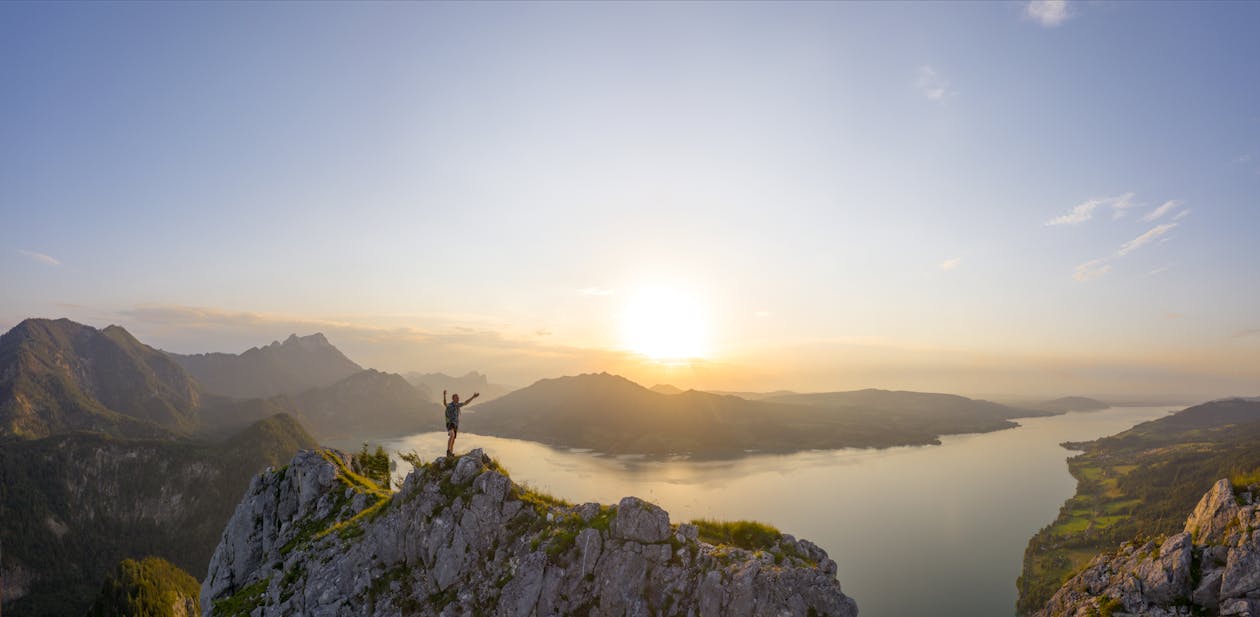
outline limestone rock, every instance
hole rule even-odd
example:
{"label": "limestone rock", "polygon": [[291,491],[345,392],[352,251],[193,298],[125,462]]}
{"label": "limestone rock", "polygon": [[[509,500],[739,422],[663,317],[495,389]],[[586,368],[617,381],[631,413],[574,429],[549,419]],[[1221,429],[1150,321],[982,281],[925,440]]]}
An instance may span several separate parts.
{"label": "limestone rock", "polygon": [[647,543],[665,542],[671,533],[668,514],[658,506],[643,501],[636,497],[624,497],[619,503],[617,512],[611,523],[610,532],[615,539]]}
{"label": "limestone rock", "polygon": [[1222,478],[1205,494],[1187,520],[1183,532],[1157,542],[1129,543],[1116,552],[1099,555],[1082,571],[1063,585],[1036,617],[1073,617],[1098,614],[1123,614],[1135,617],[1175,617],[1205,614],[1260,617],[1260,512],[1260,505],[1253,503],[1254,489],[1237,498],[1229,481]]}
{"label": "limestone rock", "polygon": [[[368,485],[349,471],[346,455],[330,450],[302,451],[287,467],[258,476],[225,530],[202,588],[203,615],[248,614],[254,617],[301,615],[327,617],[417,615],[450,616],[478,614],[521,617],[562,615],[677,616],[726,615],[756,617],[804,615],[856,616],[857,608],[835,579],[835,564],[818,546],[786,535],[757,551],[700,542],[695,525],[671,526],[668,514],[656,505],[628,496],[615,506],[558,504],[515,484],[479,449],[461,457],[441,458],[410,473],[395,495]],[[1181,565],[1169,563],[1171,577]]]}
{"label": "limestone rock", "polygon": [[1195,542],[1202,545],[1211,544],[1221,541],[1221,536],[1229,522],[1235,518],[1239,509],[1230,482],[1226,479],[1219,479],[1202,498],[1186,522],[1184,530],[1191,533]]}

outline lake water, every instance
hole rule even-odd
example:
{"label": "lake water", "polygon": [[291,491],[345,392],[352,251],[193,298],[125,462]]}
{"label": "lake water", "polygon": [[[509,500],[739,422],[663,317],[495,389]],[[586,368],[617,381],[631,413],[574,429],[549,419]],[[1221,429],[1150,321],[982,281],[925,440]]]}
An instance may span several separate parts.
{"label": "lake water", "polygon": [[[1014,614],[1015,586],[1028,538],[1055,518],[1062,503],[1074,493],[1075,481],[1068,473],[1065,459],[1071,454],[1057,444],[1107,436],[1175,410],[1169,407],[1131,407],[1020,420],[1021,427],[992,433],[942,437],[942,445],[869,450],[812,451],[789,455],[753,455],[734,461],[649,460],[554,448],[531,442],[461,433],[456,451],[482,447],[506,467],[514,479],[576,503],[587,501],[615,503],[624,495],[636,495],[665,507],[675,523],[702,517],[759,520],[822,546],[838,564],[837,576],[845,593],[856,599],[862,617],[952,616],[963,617],[1008,617]],[[384,443],[391,450],[415,450],[427,459],[444,453],[446,433],[426,433]]]}

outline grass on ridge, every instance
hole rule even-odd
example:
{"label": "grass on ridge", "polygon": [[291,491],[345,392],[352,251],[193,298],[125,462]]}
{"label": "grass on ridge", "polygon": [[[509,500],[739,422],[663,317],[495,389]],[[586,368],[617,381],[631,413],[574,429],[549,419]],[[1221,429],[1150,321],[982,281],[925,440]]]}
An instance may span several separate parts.
{"label": "grass on ridge", "polygon": [[690,522],[697,527],[700,540],[715,545],[729,545],[749,550],[759,550],[768,549],[776,545],[782,538],[782,533],[772,526],[754,521],[720,521],[709,519],[695,519]]}

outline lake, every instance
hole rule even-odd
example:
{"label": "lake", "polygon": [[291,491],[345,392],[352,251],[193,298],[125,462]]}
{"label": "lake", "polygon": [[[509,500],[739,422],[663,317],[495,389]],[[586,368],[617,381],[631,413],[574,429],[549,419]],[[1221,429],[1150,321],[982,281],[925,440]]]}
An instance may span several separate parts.
{"label": "lake", "polygon": [[[1064,460],[1072,454],[1057,444],[1110,435],[1180,408],[1166,407],[1127,407],[1041,418],[1019,419],[1020,427],[991,433],[942,437],[942,445],[869,450],[853,449],[806,452],[788,455],[752,455],[733,461],[652,460],[554,448],[531,442],[461,433],[456,450],[462,453],[479,446],[502,463],[516,480],[573,502],[615,503],[624,495],[636,495],[665,507],[675,524],[700,517],[759,520],[822,546],[838,564],[837,576],[845,593],[856,599],[862,617],[901,617],[915,615],[971,617],[1008,617],[1014,614],[1015,586],[1028,538],[1056,517],[1059,507],[1076,489]],[[414,450],[430,460],[445,452],[446,433],[425,433],[383,443],[389,450]]]}

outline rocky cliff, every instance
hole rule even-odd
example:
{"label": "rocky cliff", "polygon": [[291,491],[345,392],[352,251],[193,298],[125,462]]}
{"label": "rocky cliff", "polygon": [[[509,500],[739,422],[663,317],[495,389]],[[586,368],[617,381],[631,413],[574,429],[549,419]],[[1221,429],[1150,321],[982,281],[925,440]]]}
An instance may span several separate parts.
{"label": "rocky cliff", "polygon": [[841,592],[833,560],[812,543],[776,533],[747,548],[704,543],[694,525],[671,525],[667,512],[631,496],[612,506],[590,503],[573,506],[515,484],[494,461],[478,450],[457,458],[440,458],[411,472],[395,495],[351,471],[351,459],[333,449],[300,452],[289,465],[257,476],[225,529],[202,587],[201,605],[204,615],[506,615],[677,615],[682,616],[857,615],[856,604]]}
{"label": "rocky cliff", "polygon": [[1221,479],[1202,498],[1186,521],[1183,531],[1169,537],[1140,542],[1130,542],[1114,553],[1099,555],[1080,573],[1068,581],[1035,616],[1040,617],[1078,617],[1125,614],[1140,617],[1164,617],[1200,615],[1217,615],[1235,617],[1260,617],[1260,505],[1257,501],[1256,487],[1236,493],[1228,480]]}

